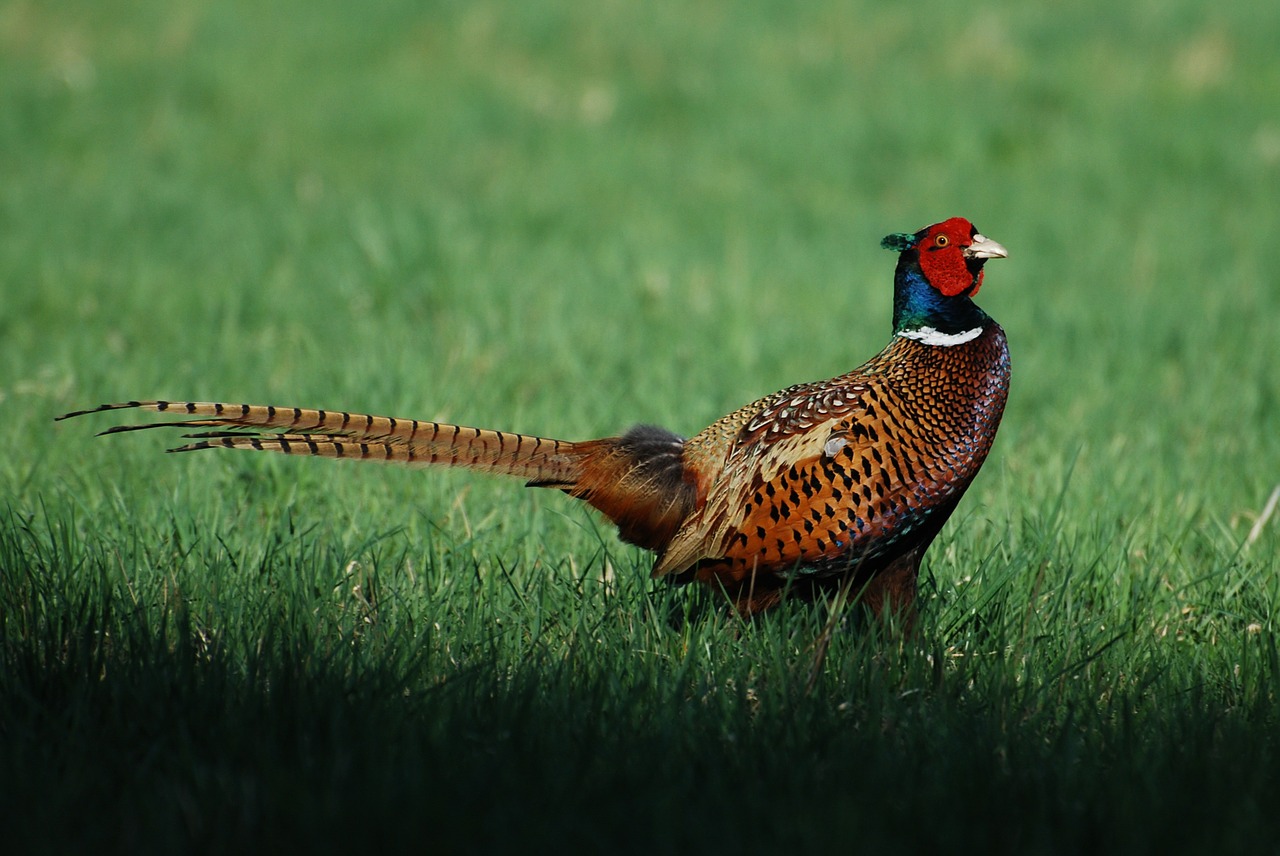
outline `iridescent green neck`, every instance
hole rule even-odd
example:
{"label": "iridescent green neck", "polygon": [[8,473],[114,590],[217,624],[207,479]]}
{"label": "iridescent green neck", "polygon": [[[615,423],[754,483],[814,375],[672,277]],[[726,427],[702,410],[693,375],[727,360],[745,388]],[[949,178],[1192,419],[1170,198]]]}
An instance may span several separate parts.
{"label": "iridescent green neck", "polygon": [[895,275],[895,289],[893,322],[895,334],[926,329],[949,336],[982,328],[991,322],[991,318],[966,296],[946,297],[928,284],[914,252],[905,252],[900,256]]}

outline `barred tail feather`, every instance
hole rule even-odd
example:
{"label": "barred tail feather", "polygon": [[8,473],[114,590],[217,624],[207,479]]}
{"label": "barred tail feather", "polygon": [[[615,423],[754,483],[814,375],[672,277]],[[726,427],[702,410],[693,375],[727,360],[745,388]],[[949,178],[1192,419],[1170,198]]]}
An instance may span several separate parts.
{"label": "barred tail feather", "polygon": [[211,429],[182,435],[193,442],[168,450],[177,453],[216,448],[245,449],[292,455],[458,467],[522,478],[531,486],[560,489],[596,507],[618,526],[623,539],[649,549],[663,550],[697,502],[695,486],[686,478],[683,459],[684,438],[660,428],[639,425],[622,436],[576,442],[436,422],[401,419],[340,411],[208,402],[175,402],[156,400],[108,404],[59,416],[59,420],[95,413],[133,409],[180,415],[181,419],[110,427],[101,435],[158,428]]}
{"label": "barred tail feather", "polygon": [[[111,404],[59,416],[59,420],[100,412],[134,409],[187,416],[183,419],[113,427],[99,433],[110,434],[158,428],[205,428],[224,429],[183,435],[194,442],[168,450],[182,452],[214,448],[246,449],[296,455],[395,462],[413,465],[453,466],[517,477],[548,486],[568,486],[575,483],[581,472],[582,452],[574,452],[580,444],[527,435],[427,421],[394,418],[340,411],[212,402],[173,402],[156,400]],[[230,429],[261,428],[258,432]]]}

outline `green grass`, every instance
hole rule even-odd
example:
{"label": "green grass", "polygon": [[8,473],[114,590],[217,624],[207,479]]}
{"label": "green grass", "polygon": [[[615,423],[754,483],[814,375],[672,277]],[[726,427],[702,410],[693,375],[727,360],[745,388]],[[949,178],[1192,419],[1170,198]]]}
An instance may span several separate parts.
{"label": "green grass", "polygon": [[[0,2],[0,815],[5,852],[494,850],[1143,852],[1270,852],[1280,837],[1279,519],[1248,536],[1280,475],[1280,286],[1273,259],[1280,230],[1280,11],[1273,2],[955,6],[748,2],[572,3],[194,3]],[[1015,384],[993,457],[927,559],[921,638],[906,645],[842,625],[813,685],[814,645],[828,612],[796,604],[744,625],[705,593],[649,582],[648,561],[569,499],[475,476],[227,454],[164,456],[157,436],[90,437],[110,421],[51,423],[64,410],[135,397],[250,400],[440,419],[580,439],[648,420],[690,434],[730,409],[787,384],[841,373],[876,352],[888,334],[892,256],[876,248],[880,236],[964,214],[1012,252],[990,267],[980,302],[1010,333]]]}

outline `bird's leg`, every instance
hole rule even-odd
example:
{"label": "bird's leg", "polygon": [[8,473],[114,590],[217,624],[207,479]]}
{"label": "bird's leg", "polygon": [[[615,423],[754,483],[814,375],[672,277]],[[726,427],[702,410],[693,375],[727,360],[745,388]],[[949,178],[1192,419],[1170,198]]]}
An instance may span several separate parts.
{"label": "bird's leg", "polygon": [[909,635],[914,627],[916,616],[916,602],[918,573],[923,551],[919,547],[898,557],[871,577],[861,589],[860,603],[867,607],[879,622],[886,623],[892,618],[904,635]]}

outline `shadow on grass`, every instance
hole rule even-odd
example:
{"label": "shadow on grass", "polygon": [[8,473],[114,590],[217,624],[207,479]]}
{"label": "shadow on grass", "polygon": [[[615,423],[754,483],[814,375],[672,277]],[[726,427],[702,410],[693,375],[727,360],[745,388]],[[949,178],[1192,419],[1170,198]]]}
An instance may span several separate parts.
{"label": "shadow on grass", "polygon": [[[517,569],[505,573],[512,597],[431,603],[387,583],[375,598],[365,580],[362,610],[294,588],[184,595],[161,582],[144,597],[119,569],[127,560],[109,544],[78,543],[74,522],[41,527],[10,515],[0,531],[3,584],[0,803],[9,815],[8,852],[240,852],[249,847],[327,852],[379,849],[470,850],[775,851],[779,848],[981,848],[987,852],[1065,852],[1097,848],[1181,853],[1212,844],[1224,852],[1270,841],[1277,797],[1275,683],[1280,674],[1274,638],[1253,636],[1235,683],[1215,683],[1206,665],[1137,640],[1137,625],[1118,632],[1089,627],[1097,616],[1063,608],[1063,592],[1043,591],[1029,601],[1014,575],[936,607],[920,640],[892,645],[872,631],[836,632],[820,680],[807,692],[812,641],[825,625],[821,609],[796,603],[747,625],[685,592],[625,585],[609,596],[569,579],[557,602]],[[277,553],[278,573],[299,573],[311,553]],[[1043,633],[1034,606],[1051,614],[1057,633]]]}

